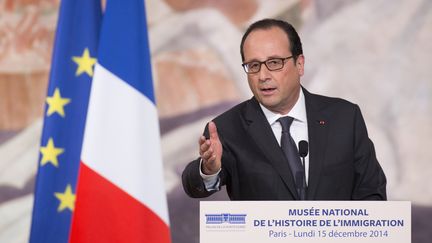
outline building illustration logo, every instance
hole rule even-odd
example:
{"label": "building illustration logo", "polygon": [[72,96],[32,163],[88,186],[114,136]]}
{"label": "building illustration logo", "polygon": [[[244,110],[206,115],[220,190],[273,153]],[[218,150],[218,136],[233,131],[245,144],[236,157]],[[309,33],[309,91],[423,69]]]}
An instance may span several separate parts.
{"label": "building illustration logo", "polygon": [[225,224],[223,223],[232,224],[246,224],[246,214],[235,214],[224,213],[220,214],[205,214],[206,218],[206,224]]}

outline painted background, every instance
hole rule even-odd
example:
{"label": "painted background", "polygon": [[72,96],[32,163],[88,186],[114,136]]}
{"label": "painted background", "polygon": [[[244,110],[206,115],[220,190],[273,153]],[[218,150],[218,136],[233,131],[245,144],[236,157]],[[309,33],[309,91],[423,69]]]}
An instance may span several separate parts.
{"label": "painted background", "polygon": [[[160,118],[166,189],[168,197],[173,243],[198,243],[198,200],[187,198],[181,187],[180,175],[185,165],[198,156],[197,140],[207,122],[221,112],[251,96],[241,64],[239,45],[242,34],[250,23],[265,17],[279,18],[289,21],[299,30],[306,59],[306,73],[301,83],[311,92],[344,98],[360,105],[371,137],[375,144],[378,158],[388,178],[388,196],[390,200],[410,200],[413,204],[413,243],[427,243],[432,237],[432,141],[432,0],[191,0],[146,0],[148,21],[157,102]],[[0,0],[0,242],[16,243],[27,242],[33,199],[33,190],[38,157],[43,111],[59,4],[59,0]],[[218,193],[207,200],[227,200],[224,193]]]}

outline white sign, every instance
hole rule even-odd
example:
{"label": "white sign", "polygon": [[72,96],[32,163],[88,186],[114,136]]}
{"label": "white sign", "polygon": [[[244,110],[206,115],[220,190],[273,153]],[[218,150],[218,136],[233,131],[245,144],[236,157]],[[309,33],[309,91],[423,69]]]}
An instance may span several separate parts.
{"label": "white sign", "polygon": [[245,242],[252,243],[297,242],[307,243],[326,242],[336,243],[340,242],[383,243],[411,243],[411,202],[403,201],[201,201],[200,206],[200,243],[241,243]]}

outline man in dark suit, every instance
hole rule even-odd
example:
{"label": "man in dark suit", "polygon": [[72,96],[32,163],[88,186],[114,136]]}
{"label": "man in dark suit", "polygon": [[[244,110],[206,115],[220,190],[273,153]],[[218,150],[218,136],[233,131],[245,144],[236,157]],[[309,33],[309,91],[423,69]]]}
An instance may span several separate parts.
{"label": "man in dark suit", "polygon": [[[254,97],[230,109],[209,123],[199,141],[200,158],[189,163],[183,172],[182,179],[184,190],[190,197],[206,197],[218,191],[220,187],[226,185],[228,194],[231,200],[386,200],[386,178],[376,158],[373,143],[368,137],[366,126],[358,106],[342,99],[321,96],[310,93],[300,85],[300,78],[304,73],[304,58],[300,39],[294,28],[287,22],[271,19],[264,19],[252,24],[245,33],[240,46],[244,70],[247,74],[249,85]],[[302,162],[296,146],[302,140],[308,141],[306,148],[309,152]],[[285,141],[292,141],[292,146],[297,154],[295,158],[288,156],[290,148]],[[288,117],[289,125],[283,125],[282,119]]]}

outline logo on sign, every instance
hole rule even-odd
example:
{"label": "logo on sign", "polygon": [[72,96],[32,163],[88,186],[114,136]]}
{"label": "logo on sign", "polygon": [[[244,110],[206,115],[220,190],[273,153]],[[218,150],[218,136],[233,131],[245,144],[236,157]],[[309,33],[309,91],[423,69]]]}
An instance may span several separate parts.
{"label": "logo on sign", "polygon": [[206,214],[206,224],[225,224],[223,223],[232,224],[246,224],[246,214],[235,214],[223,213],[221,214]]}

